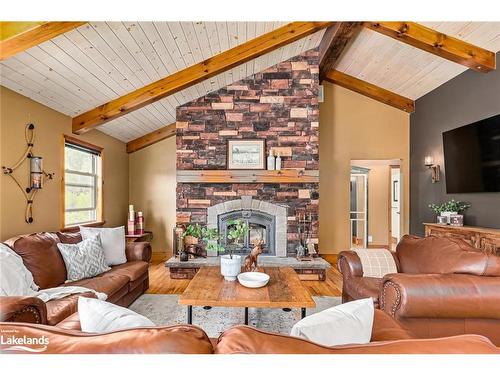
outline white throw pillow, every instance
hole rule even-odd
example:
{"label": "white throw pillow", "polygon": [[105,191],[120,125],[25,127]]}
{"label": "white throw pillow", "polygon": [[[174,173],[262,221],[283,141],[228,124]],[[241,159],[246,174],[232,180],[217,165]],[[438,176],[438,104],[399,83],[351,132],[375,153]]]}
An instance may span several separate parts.
{"label": "white throw pillow", "polygon": [[364,344],[369,343],[371,338],[374,315],[374,307],[372,298],[368,298],[350,302],[324,310],[318,313],[308,316],[295,324],[292,328],[291,335],[297,337],[306,339],[325,346],[331,346],[349,344]]}
{"label": "white throw pillow", "polygon": [[67,275],[67,281],[75,281],[96,276],[110,270],[105,261],[105,257],[99,234],[97,234],[76,244],[69,244],[57,243],[57,246],[63,258],[66,267]]}
{"label": "white throw pillow", "polygon": [[40,288],[35,283],[31,273],[24,264],[21,257],[14,251],[4,244],[0,243],[0,295],[5,296],[27,296],[32,294]]}
{"label": "white throw pillow", "polygon": [[107,265],[109,266],[122,264],[128,261],[127,260],[125,252],[126,244],[124,226],[114,228],[102,228],[80,227],[80,231],[83,239],[87,239],[98,234],[100,235]]}
{"label": "white throw pillow", "polygon": [[115,305],[111,303],[92,298],[79,297],[78,302],[78,310],[82,332],[93,333],[103,333],[130,328],[143,327],[150,327],[155,325],[151,320],[126,308]]}

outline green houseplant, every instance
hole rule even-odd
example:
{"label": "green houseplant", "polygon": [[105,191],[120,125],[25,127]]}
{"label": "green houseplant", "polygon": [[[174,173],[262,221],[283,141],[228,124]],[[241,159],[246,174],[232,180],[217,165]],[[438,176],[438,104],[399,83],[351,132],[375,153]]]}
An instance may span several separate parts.
{"label": "green houseplant", "polygon": [[[234,281],[241,271],[241,256],[234,254],[235,247],[242,247],[242,241],[249,231],[249,227],[247,223],[241,220],[232,220],[228,222],[228,226],[227,239],[235,246],[227,246],[227,251],[230,253],[221,256],[221,273],[227,281]],[[224,248],[220,247],[223,249],[218,251],[224,251]]]}
{"label": "green houseplant", "polygon": [[449,201],[441,204],[430,204],[429,207],[432,210],[438,215],[442,215],[444,213],[458,213],[456,214],[463,212],[472,206],[468,203],[461,201],[456,201],[453,199]]}
{"label": "green houseplant", "polygon": [[209,228],[205,226],[201,226],[200,224],[189,224],[186,229],[182,236],[185,239],[190,237],[194,238],[198,241],[204,243],[206,251],[211,250],[217,253],[225,250],[218,242],[220,238],[217,228]]}
{"label": "green houseplant", "polygon": [[[243,238],[248,234],[249,228],[248,224],[242,220],[236,219],[238,220],[232,220],[228,221],[228,228],[227,239],[231,241],[236,247],[241,247]],[[230,258],[233,258],[233,253],[235,248],[229,245],[228,249]]]}
{"label": "green houseplant", "polygon": [[[442,224],[463,225],[463,215],[459,215],[461,213],[468,209],[471,205],[469,203],[453,200],[440,204],[430,204],[429,207],[432,210],[438,215],[438,223]],[[452,220],[452,215],[457,215],[459,216],[454,216]]]}

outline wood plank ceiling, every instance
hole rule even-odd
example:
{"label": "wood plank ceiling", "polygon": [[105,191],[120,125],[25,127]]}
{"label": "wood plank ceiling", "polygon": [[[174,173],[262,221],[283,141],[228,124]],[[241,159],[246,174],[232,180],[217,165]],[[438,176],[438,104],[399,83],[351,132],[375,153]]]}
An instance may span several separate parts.
{"label": "wood plank ceiling", "polygon": [[[92,22],[1,62],[1,84],[52,108],[73,117],[226,50],[285,25],[288,22]],[[99,130],[125,142],[138,138],[175,121],[176,107],[248,76],[319,45],[325,31],[321,30],[311,35],[257,58],[112,121],[100,126]]]}
{"label": "wood plank ceiling", "polygon": [[[91,22],[0,62],[0,84],[72,117],[80,114],[249,40],[283,26],[286,22]],[[337,61],[335,70],[410,99],[417,99],[466,70],[464,66],[446,60],[363,27],[358,35]],[[232,69],[102,125],[98,129],[125,142],[155,131],[175,121],[176,107],[319,45],[324,34],[323,30]],[[422,22],[423,25],[494,52],[500,51],[500,23],[476,22]]]}
{"label": "wood plank ceiling", "polygon": [[[415,100],[433,90],[466,70],[468,68],[398,41],[367,28],[363,28],[349,48],[343,55],[334,69],[405,97]],[[420,24],[494,52],[500,51],[500,22],[419,22]]]}

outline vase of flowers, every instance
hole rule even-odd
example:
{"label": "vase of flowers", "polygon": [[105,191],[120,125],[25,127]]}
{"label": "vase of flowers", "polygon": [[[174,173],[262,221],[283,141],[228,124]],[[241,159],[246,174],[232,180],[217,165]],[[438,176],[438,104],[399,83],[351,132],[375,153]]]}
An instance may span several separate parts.
{"label": "vase of flowers", "polygon": [[230,254],[221,255],[221,273],[227,281],[235,281],[241,270],[241,256],[234,253],[235,248],[241,248],[243,245],[242,241],[249,231],[249,227],[247,223],[241,220],[232,220],[228,222],[228,227],[227,238],[232,246],[229,246],[225,249],[221,247],[218,251],[226,251]]}
{"label": "vase of flowers", "polygon": [[[468,203],[452,199],[449,201],[442,204],[430,204],[428,207],[436,213],[438,217],[437,222],[442,224],[447,223],[445,224],[450,224],[450,216],[458,216],[470,207],[471,205]],[[462,224],[463,222],[463,214],[462,216]]]}

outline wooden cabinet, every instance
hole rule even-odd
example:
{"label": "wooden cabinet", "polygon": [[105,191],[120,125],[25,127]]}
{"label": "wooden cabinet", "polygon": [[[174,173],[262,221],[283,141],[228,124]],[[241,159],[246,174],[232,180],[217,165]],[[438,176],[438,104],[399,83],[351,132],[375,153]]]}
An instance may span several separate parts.
{"label": "wooden cabinet", "polygon": [[461,239],[467,242],[477,249],[487,253],[495,254],[500,256],[500,229],[495,229],[478,227],[466,226],[458,227],[454,226],[429,223],[424,223],[425,231],[425,236],[431,235],[452,237]]}

